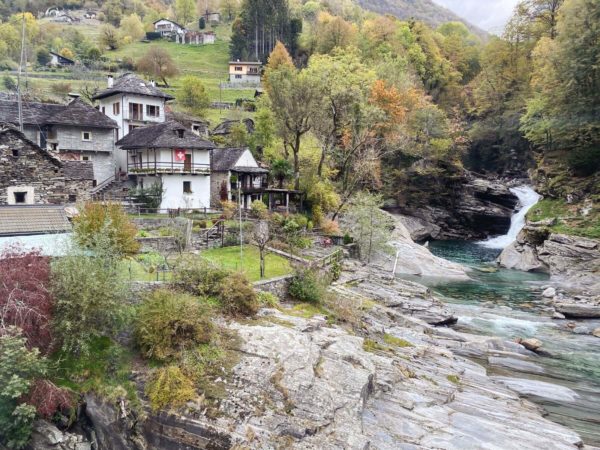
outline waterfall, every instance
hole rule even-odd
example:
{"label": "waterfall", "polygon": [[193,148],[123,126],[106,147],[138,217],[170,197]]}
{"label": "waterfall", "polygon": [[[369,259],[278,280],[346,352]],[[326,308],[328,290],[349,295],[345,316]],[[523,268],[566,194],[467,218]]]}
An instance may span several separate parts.
{"label": "waterfall", "polygon": [[525,217],[530,208],[534,206],[539,201],[540,197],[530,186],[520,186],[509,189],[518,197],[519,201],[520,209],[512,216],[510,229],[506,235],[499,236],[483,241],[479,242],[479,244],[488,248],[492,248],[503,249],[516,240],[518,234],[525,225]]}

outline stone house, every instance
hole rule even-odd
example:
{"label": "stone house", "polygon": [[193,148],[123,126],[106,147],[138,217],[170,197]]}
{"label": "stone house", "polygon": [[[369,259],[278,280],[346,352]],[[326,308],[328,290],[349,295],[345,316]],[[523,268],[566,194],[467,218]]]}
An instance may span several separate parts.
{"label": "stone house", "polygon": [[24,133],[7,124],[0,124],[0,204],[15,205],[50,204],[60,204],[71,203],[88,200],[93,184],[93,167],[91,161],[62,161],[46,149],[44,149],[26,137]]}
{"label": "stone house", "polygon": [[211,207],[220,207],[220,202],[224,200],[238,201],[238,191],[241,195],[243,204],[247,209],[254,200],[261,200],[268,186],[267,181],[268,170],[260,167],[251,152],[248,148],[214,148],[211,153]]}
{"label": "stone house", "polygon": [[201,45],[214,44],[216,39],[215,33],[210,31],[208,32],[201,32],[189,30],[185,30],[184,32],[178,33],[175,37],[175,42],[180,44]]}
{"label": "stone house", "polygon": [[[68,104],[58,104],[27,102],[22,103],[23,126],[25,136],[34,143],[54,154],[61,160],[78,161],[91,161],[93,168],[93,179],[97,184],[114,175],[115,168],[114,159],[116,122],[107,117],[90,105],[77,98],[73,98]],[[10,123],[18,127],[18,101],[0,101],[0,122]]]}
{"label": "stone house", "polygon": [[229,64],[229,83],[232,85],[260,86],[261,80],[261,73],[262,63],[258,62],[231,61]]}
{"label": "stone house", "polygon": [[210,165],[210,151],[214,148],[214,144],[198,136],[187,127],[174,120],[158,124],[132,130],[127,136],[116,142],[127,158],[127,174],[134,178],[138,187],[148,187],[157,183],[163,184],[163,195],[160,209],[174,209],[178,208],[195,209],[210,207],[211,174]]}
{"label": "stone house", "polygon": [[[165,122],[165,108],[166,102],[174,98],[157,88],[153,81],[147,82],[131,73],[127,73],[113,80],[112,76],[108,77],[107,89],[103,90],[94,96],[93,100],[98,101],[100,112],[117,123],[118,128],[117,139],[121,139],[134,129],[153,124]],[[115,159],[116,166],[119,172],[126,171],[128,163],[125,152],[115,152]]]}
{"label": "stone house", "polygon": [[69,66],[73,66],[76,62],[59,54],[51,51],[49,52],[50,56],[50,60],[48,63],[49,66],[57,67],[58,66],[62,66],[64,67]]}

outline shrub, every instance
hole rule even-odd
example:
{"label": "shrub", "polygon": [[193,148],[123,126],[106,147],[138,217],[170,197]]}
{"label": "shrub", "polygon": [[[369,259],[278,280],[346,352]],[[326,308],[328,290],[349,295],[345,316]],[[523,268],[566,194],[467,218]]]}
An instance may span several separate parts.
{"label": "shrub", "polygon": [[288,291],[290,295],[294,300],[312,303],[317,303],[321,301],[325,292],[325,282],[318,272],[319,271],[308,268],[304,268],[297,271],[290,283]]}
{"label": "shrub", "polygon": [[279,305],[279,300],[276,295],[269,292],[261,291],[257,291],[257,299],[260,306],[264,307],[273,308],[277,308]]}
{"label": "shrub", "polygon": [[23,395],[27,394],[34,379],[44,375],[46,371],[46,359],[40,358],[38,349],[29,350],[26,345],[26,338],[22,336],[17,328],[11,327],[0,333],[0,447],[5,446],[11,449],[22,449],[28,442],[36,412],[35,407],[27,404],[20,400]]}
{"label": "shrub", "polygon": [[120,205],[115,203],[106,204],[90,202],[84,205],[83,209],[74,220],[74,237],[77,243],[86,249],[101,250],[101,247],[106,247],[104,250],[117,257],[135,254],[139,251],[140,245],[136,240],[137,229]]}
{"label": "shrub", "polygon": [[131,194],[133,202],[137,204],[141,204],[147,211],[154,212],[160,207],[165,191],[162,183],[158,182],[153,184],[146,188],[139,186]]}
{"label": "shrub", "polygon": [[256,200],[251,203],[251,212],[253,216],[259,219],[265,219],[267,218],[269,214],[267,206],[260,200]]}
{"label": "shrub", "polygon": [[340,277],[342,272],[342,266],[340,262],[336,260],[331,265],[329,272],[333,281],[337,281]]}
{"label": "shrub", "polygon": [[52,419],[55,413],[72,408],[73,402],[70,393],[66,390],[58,387],[49,380],[37,379],[33,384],[28,393],[23,400],[35,408],[38,415],[48,420]]}
{"label": "shrub", "polygon": [[187,348],[210,342],[213,331],[213,327],[210,317],[209,308],[197,299],[187,294],[174,292],[164,289],[150,293],[138,309],[135,330],[136,342],[141,349],[145,357],[162,361],[170,359],[178,355]]}
{"label": "shrub", "polygon": [[52,342],[51,327],[52,312],[54,301],[49,291],[50,283],[50,265],[49,258],[41,256],[37,251],[24,252],[17,247],[9,247],[0,252],[0,309],[2,317],[0,328],[15,326],[21,329],[29,347],[37,347],[44,351],[48,350]]}
{"label": "shrub", "polygon": [[259,307],[257,296],[251,284],[243,273],[232,273],[221,281],[219,292],[219,297],[223,310],[228,314],[235,316],[241,315],[244,316],[252,316],[258,311]]}
{"label": "shrub", "polygon": [[51,290],[56,300],[54,315],[53,329],[56,335],[62,342],[62,349],[73,354],[89,353],[92,340],[98,337],[115,335],[123,317],[123,302],[126,297],[126,290],[122,280],[119,276],[117,265],[113,261],[102,258],[77,255],[69,255],[56,260],[52,265],[52,277]]}
{"label": "shrub", "polygon": [[157,411],[168,406],[177,407],[194,398],[196,394],[192,381],[183,373],[179,367],[171,365],[163,368],[156,369],[146,387],[146,392],[153,410]]}
{"label": "shrub", "polygon": [[323,233],[330,235],[339,235],[340,231],[339,224],[335,221],[328,219],[326,219],[322,221],[321,230],[322,228]]}
{"label": "shrub", "polygon": [[223,211],[223,215],[222,213],[224,219],[229,220],[233,218],[236,212],[237,208],[237,204],[232,201],[226,200],[221,202],[221,207]]}
{"label": "shrub", "polygon": [[216,296],[219,292],[221,281],[227,277],[229,273],[227,270],[223,269],[209,261],[194,255],[187,255],[182,257],[177,261],[173,270],[173,282],[180,288],[195,295],[204,296]]}

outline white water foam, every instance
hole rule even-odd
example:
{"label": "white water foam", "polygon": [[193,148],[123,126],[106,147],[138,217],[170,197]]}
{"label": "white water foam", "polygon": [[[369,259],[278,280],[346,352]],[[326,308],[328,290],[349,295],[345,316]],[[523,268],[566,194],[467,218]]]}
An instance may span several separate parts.
{"label": "white water foam", "polygon": [[521,186],[512,188],[509,190],[518,197],[521,208],[512,216],[510,229],[506,235],[499,236],[477,243],[485,247],[497,249],[503,249],[516,240],[518,234],[525,225],[525,217],[528,211],[539,201],[540,197],[530,186]]}

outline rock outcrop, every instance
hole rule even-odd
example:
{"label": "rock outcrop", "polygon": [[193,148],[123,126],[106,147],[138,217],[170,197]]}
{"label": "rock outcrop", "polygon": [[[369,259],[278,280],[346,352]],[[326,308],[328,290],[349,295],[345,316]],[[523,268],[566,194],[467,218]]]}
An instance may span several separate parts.
{"label": "rock outcrop", "polygon": [[389,210],[407,217],[405,224],[415,240],[440,239],[474,240],[486,238],[491,235],[504,235],[510,227],[511,217],[519,200],[504,184],[476,177],[466,171],[445,172],[441,175],[436,173],[434,182],[432,182],[433,175],[414,170],[407,177],[407,183],[403,188],[402,194],[390,205]]}
{"label": "rock outcrop", "polygon": [[581,237],[550,233],[543,227],[528,225],[521,232],[514,243],[503,250],[498,260],[500,265],[507,268],[528,271],[536,271],[549,273],[564,286],[569,286],[574,289],[600,292],[600,241]]}

